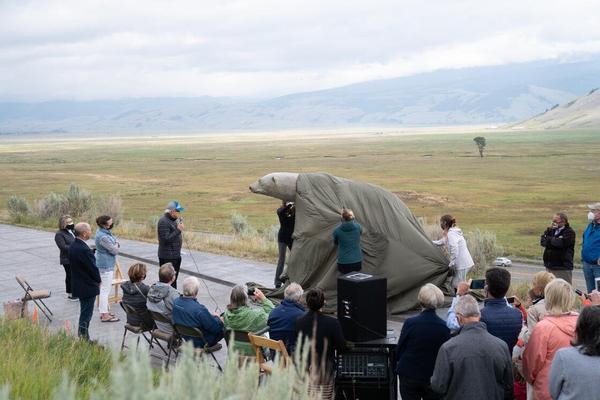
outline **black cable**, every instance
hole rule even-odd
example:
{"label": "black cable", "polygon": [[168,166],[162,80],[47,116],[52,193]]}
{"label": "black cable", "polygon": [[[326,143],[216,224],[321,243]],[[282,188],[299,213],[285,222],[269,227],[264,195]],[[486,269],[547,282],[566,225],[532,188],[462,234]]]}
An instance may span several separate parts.
{"label": "black cable", "polygon": [[[221,313],[222,311],[217,301],[216,300],[213,296],[205,280],[200,277],[197,277],[204,285],[210,298],[211,298],[215,305],[216,306],[215,311]],[[194,264],[199,275],[201,275],[199,268],[193,255],[193,253],[189,245],[189,243],[183,232],[182,231],[182,236],[188,251]]]}

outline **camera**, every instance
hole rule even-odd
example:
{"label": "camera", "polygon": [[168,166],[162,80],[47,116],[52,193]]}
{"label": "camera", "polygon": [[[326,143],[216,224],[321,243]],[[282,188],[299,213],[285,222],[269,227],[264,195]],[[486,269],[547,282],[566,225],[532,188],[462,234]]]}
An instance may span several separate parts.
{"label": "camera", "polygon": [[255,292],[255,288],[248,288],[248,293],[247,291],[248,296],[254,296]]}

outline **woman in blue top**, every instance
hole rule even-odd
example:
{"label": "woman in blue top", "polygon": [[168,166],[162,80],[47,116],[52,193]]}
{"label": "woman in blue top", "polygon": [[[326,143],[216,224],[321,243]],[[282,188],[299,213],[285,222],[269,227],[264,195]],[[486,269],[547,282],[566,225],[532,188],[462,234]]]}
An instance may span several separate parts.
{"label": "woman in blue top", "polygon": [[99,299],[99,311],[102,322],[115,322],[120,320],[115,315],[109,312],[109,306],[108,302],[111,288],[116,260],[116,256],[118,255],[120,246],[117,238],[112,235],[113,221],[111,217],[106,215],[101,215],[96,220],[98,227],[95,238],[96,254],[96,265],[100,273],[101,281]]}
{"label": "woman in blue top", "polygon": [[362,233],[362,226],[355,221],[354,214],[352,210],[344,208],[341,213],[342,223],[334,230],[333,235],[334,242],[338,249],[338,271],[342,274],[346,274],[350,272],[361,270],[362,262],[362,252],[360,244],[360,237]]}

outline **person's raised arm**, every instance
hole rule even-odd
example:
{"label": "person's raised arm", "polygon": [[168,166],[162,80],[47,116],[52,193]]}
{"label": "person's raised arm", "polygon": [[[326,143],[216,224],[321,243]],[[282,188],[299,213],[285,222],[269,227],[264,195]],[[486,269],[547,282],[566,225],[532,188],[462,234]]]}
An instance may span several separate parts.
{"label": "person's raised arm", "polygon": [[162,221],[159,221],[157,228],[158,237],[162,240],[167,241],[169,241],[181,235],[182,234],[182,230],[178,229],[171,231],[168,224]]}

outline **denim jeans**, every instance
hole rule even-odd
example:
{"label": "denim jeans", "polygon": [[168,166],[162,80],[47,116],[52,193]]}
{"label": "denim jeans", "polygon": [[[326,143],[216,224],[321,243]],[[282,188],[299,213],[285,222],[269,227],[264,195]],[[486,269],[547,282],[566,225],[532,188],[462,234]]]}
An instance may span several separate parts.
{"label": "denim jeans", "polygon": [[582,261],[583,267],[583,271],[586,283],[588,293],[595,289],[596,289],[596,284],[595,279],[600,277],[600,265],[595,264],[591,264],[584,261]]}
{"label": "denim jeans", "polygon": [[89,340],[89,326],[93,313],[96,296],[92,296],[94,297],[82,298],[79,299],[80,303],[80,314],[79,321],[78,336],[85,339]]}

